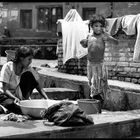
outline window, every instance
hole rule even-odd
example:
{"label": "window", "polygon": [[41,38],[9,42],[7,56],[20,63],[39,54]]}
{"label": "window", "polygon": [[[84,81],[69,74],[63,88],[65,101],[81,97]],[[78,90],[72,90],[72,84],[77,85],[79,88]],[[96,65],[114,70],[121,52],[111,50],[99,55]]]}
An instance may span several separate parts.
{"label": "window", "polygon": [[41,7],[39,8],[38,9],[37,26],[38,30],[42,30],[56,32],[57,25],[56,24],[57,20],[62,18],[62,7]]}
{"label": "window", "polygon": [[32,27],[32,10],[20,10],[20,22],[21,28],[27,29],[31,29]]}
{"label": "window", "polygon": [[96,10],[96,8],[83,8],[83,20],[89,20],[91,16],[91,15],[95,14]]}

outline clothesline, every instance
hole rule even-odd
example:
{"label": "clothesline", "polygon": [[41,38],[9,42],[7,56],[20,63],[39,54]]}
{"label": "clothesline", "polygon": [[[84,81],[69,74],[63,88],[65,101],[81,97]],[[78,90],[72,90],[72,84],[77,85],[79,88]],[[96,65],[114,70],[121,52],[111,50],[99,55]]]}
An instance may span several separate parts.
{"label": "clothesline", "polygon": [[[86,21],[82,20],[82,19],[76,10],[77,9],[71,9],[65,17],[64,19],[59,19],[57,23],[59,28],[58,31],[62,30],[61,31],[62,33],[63,51],[63,63],[72,58],[81,58],[86,55],[87,55],[87,49],[82,47],[80,43],[80,40],[85,39],[88,34],[89,28],[88,30],[88,25],[89,21],[87,19]],[[122,30],[127,34],[125,35],[133,35],[137,34],[136,41],[134,47],[133,61],[137,62],[140,61],[140,14],[136,14],[138,15],[127,15],[119,17],[113,18],[106,18],[107,22],[107,24],[106,31],[111,35],[116,35],[120,28]]]}
{"label": "clothesline", "polygon": [[127,35],[136,35],[136,39],[134,47],[133,61],[138,62],[140,61],[140,14],[136,14],[138,15],[127,15],[120,17],[107,19],[108,25],[108,31],[111,35],[115,35],[118,31],[119,29],[123,30],[126,34]]}

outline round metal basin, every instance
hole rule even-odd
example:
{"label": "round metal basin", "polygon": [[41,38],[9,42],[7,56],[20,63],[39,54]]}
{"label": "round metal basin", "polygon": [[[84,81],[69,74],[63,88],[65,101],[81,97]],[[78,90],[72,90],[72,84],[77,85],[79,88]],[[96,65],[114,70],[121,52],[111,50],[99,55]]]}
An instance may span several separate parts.
{"label": "round metal basin", "polygon": [[45,109],[46,109],[52,105],[56,103],[58,103],[61,101],[59,100],[52,100],[46,99],[48,100],[42,99],[36,99],[32,100],[27,100],[19,101],[21,102],[16,105],[20,106],[21,110],[24,115],[28,115],[34,118],[39,118],[37,119],[41,118],[41,116],[40,112]]}

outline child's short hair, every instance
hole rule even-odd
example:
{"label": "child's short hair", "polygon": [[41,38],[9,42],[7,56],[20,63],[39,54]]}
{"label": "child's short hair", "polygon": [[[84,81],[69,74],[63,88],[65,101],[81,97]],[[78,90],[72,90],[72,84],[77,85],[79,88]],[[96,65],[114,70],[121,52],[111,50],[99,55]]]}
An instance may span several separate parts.
{"label": "child's short hair", "polygon": [[89,22],[89,26],[92,27],[94,23],[98,23],[97,22],[101,23],[103,27],[106,27],[107,22],[106,21],[105,17],[99,14],[95,14],[97,15],[92,15],[92,16]]}

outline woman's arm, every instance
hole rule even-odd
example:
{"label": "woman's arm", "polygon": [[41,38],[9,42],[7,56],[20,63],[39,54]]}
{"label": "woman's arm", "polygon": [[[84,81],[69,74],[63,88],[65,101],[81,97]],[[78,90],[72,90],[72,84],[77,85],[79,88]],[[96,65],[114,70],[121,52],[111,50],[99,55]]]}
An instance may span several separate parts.
{"label": "woman's arm", "polygon": [[36,88],[39,93],[46,99],[48,99],[48,97],[43,89],[43,87],[42,89],[38,83],[38,86]]}
{"label": "woman's arm", "polygon": [[19,102],[20,100],[20,99],[13,95],[8,89],[9,85],[6,83],[2,82],[3,86],[4,95],[5,93],[9,98],[14,99],[14,102]]}
{"label": "woman's arm", "polygon": [[40,79],[39,73],[36,71],[38,70],[36,70],[32,67],[31,66],[27,68],[26,71],[30,71],[33,75],[37,83],[38,83],[36,87],[35,87],[38,92],[46,99],[48,99],[48,98],[44,90],[43,91],[43,87],[42,89],[39,81]]}

